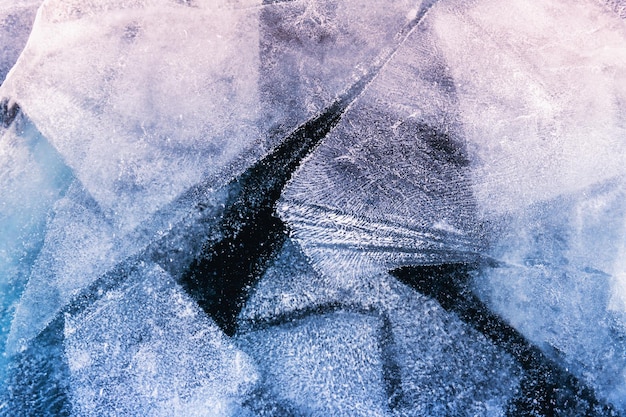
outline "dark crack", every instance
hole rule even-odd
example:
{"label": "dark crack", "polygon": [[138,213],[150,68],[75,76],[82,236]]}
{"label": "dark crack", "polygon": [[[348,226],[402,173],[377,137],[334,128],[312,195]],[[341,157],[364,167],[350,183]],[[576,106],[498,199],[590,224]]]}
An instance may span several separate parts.
{"label": "dark crack", "polygon": [[0,101],[0,125],[4,128],[8,128],[18,115],[20,111],[20,106],[13,102],[10,102],[8,99],[4,99]]}
{"label": "dark crack", "polygon": [[462,320],[480,332],[495,344],[511,355],[522,367],[523,373],[519,391],[509,405],[508,413],[512,416],[614,416],[619,415],[613,407],[600,401],[590,387],[526,339],[523,335],[486,307],[471,291],[468,284],[471,271],[476,269],[480,265],[464,264],[438,265],[403,267],[390,272],[402,282],[414,288],[421,293],[434,299],[446,310],[454,313]]}

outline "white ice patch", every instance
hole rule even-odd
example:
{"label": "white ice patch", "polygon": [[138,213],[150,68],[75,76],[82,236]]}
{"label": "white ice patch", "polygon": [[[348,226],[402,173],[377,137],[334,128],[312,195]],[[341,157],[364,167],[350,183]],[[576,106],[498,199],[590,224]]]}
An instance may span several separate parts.
{"label": "white ice patch", "polygon": [[65,350],[70,370],[70,382],[74,411],[80,416],[102,416],[114,410],[123,415],[181,416],[232,416],[240,406],[243,397],[254,385],[258,375],[249,357],[229,343],[218,328],[162,269],[151,264],[138,268],[119,290],[118,296],[110,298],[105,296],[74,316],[66,315]]}
{"label": "white ice patch", "polygon": [[504,8],[497,0],[476,1],[456,8],[437,8],[433,10],[433,26],[456,86],[464,132],[471,154],[480,163],[474,174],[474,189],[481,211],[488,213],[503,213],[574,191],[625,173],[626,161],[626,67],[626,22],[591,1],[511,1]]}
{"label": "white ice patch", "polygon": [[258,156],[260,135],[256,125],[259,111],[258,84],[259,53],[258,10],[254,8],[236,10],[223,3],[204,3],[191,7],[175,1],[83,2],[47,0],[39,10],[31,37],[13,72],[2,87],[2,96],[13,98],[60,152],[89,192],[116,226],[123,230],[131,229],[190,187],[206,177],[216,178],[215,183],[223,183],[245,167],[239,159],[249,162],[252,154]]}
{"label": "white ice patch", "polygon": [[260,370],[266,381],[266,387],[278,401],[284,402],[297,413],[313,416],[388,416],[383,376],[383,361],[379,345],[380,321],[375,317],[342,312],[314,316],[286,325],[247,334],[239,340],[239,345],[262,365]]}

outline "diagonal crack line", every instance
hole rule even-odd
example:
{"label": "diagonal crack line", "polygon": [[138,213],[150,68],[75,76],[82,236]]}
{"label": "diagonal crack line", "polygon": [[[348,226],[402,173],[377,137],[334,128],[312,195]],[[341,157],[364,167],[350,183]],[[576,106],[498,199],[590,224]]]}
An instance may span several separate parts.
{"label": "diagonal crack line", "polygon": [[188,271],[182,275],[180,282],[187,291],[227,334],[231,335],[236,332],[237,317],[250,289],[261,276],[280,249],[286,238],[286,225],[275,214],[275,207],[285,185],[302,161],[338,123],[346,108],[340,101],[336,101],[320,115],[300,126],[268,155],[248,169],[228,186],[232,191],[223,216],[217,227],[224,235],[218,242],[210,241],[206,243],[200,256],[194,260]]}
{"label": "diagonal crack line", "polygon": [[482,266],[478,264],[445,264],[441,265],[402,267],[389,272],[398,279],[423,294],[436,300],[446,311],[454,313],[463,321],[478,331],[513,357],[519,364],[524,372],[521,384],[521,392],[509,406],[511,415],[525,415],[548,416],[559,415],[563,412],[569,415],[606,416],[619,416],[614,408],[597,397],[594,390],[555,359],[550,357],[534,344],[529,341],[517,330],[488,308],[478,297],[473,294],[468,285],[470,272]]}
{"label": "diagonal crack line", "polygon": [[368,70],[366,70],[359,80],[355,83],[339,98],[338,102],[345,103],[345,110],[347,110],[375,79],[396,54],[400,48],[404,45],[410,36],[423,21],[430,10],[439,0],[427,0],[421,5],[414,18],[409,21],[395,36],[397,42],[392,46],[384,48],[378,56]]}
{"label": "diagonal crack line", "polygon": [[[269,154],[246,171],[230,184],[236,190],[231,197],[230,202],[219,225],[225,231],[223,239],[219,242],[211,241],[206,243],[203,255],[195,260],[185,273],[173,275],[214,319],[226,330],[227,335],[235,332],[235,318],[245,299],[247,292],[265,269],[286,237],[286,226],[274,213],[275,205],[285,185],[305,157],[312,152],[340,121],[351,104],[355,102],[390,60],[438,0],[431,0],[422,5],[416,16],[396,36],[397,42],[393,47],[383,50],[368,71],[319,115],[308,120],[297,128]],[[124,279],[113,279],[117,272],[125,276],[124,270],[144,258],[154,258],[155,243],[142,252],[123,261],[127,266],[119,265],[106,273],[88,288],[83,289],[62,311],[71,311],[77,306],[98,298],[94,289],[110,288]],[[2,122],[9,125],[20,108],[3,99],[1,103],[3,111]],[[206,303],[206,296],[226,308],[219,313]],[[229,278],[217,279],[220,271],[230,271]],[[189,193],[184,193],[181,199],[188,198],[187,194],[196,194],[199,190],[193,186]],[[164,262],[153,259],[169,271]],[[215,284],[218,288],[210,288],[209,283]],[[208,282],[206,276],[213,276]],[[232,274],[240,274],[239,279]],[[255,243],[250,239],[259,239]]]}

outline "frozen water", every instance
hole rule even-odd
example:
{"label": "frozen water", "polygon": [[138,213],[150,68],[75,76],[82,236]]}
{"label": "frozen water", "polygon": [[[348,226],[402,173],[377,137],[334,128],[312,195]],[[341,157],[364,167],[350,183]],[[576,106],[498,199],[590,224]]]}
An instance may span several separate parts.
{"label": "frozen water", "polygon": [[[339,126],[304,165],[284,192],[279,211],[317,272],[337,280],[352,280],[404,264],[459,262],[478,252],[501,261],[525,251],[528,258],[540,251],[551,263],[533,271],[500,269],[493,273],[490,290],[498,295],[499,312],[527,336],[550,351],[550,345],[563,353],[569,366],[617,404],[622,403],[621,331],[613,327],[610,311],[620,300],[624,230],[622,195],[624,168],[624,98],[626,82],[625,23],[598,5],[586,2],[514,2],[504,9],[495,0],[464,3],[444,2],[432,9],[421,27],[431,31],[412,33],[360,99],[349,110]],[[612,195],[589,193],[589,187],[616,181]],[[565,195],[582,196],[575,209],[555,198]],[[492,249],[480,245],[483,235],[497,241]],[[488,231],[476,226],[485,220],[495,226]],[[542,231],[524,241],[539,222]],[[535,212],[549,211],[549,218],[536,219]],[[514,231],[499,238],[503,227]],[[550,201],[547,207],[537,208],[538,203]]]}
{"label": "frozen water", "polygon": [[336,312],[330,314],[311,317],[269,329],[248,333],[238,340],[238,344],[261,364],[260,370],[266,390],[280,403],[285,403],[284,407],[292,410],[297,415],[320,416],[389,416],[383,377],[383,363],[379,345],[380,321],[375,317],[345,312]]}
{"label": "frozen water", "polygon": [[472,2],[451,11],[441,7],[433,14],[434,29],[455,83],[465,136],[470,153],[479,164],[474,174],[474,190],[481,210],[493,213],[509,212],[534,202],[548,200],[562,194],[581,191],[586,187],[624,174],[626,151],[623,139],[626,132],[624,99],[626,95],[626,51],[623,47],[626,36],[625,22],[591,1],[555,1],[545,2],[513,1],[504,9],[495,1]]}
{"label": "frozen water", "polygon": [[617,13],[621,18],[626,18],[626,3],[622,0],[598,0]]}
{"label": "frozen water", "polygon": [[0,3],[0,85],[2,84],[8,72],[18,59],[18,57],[26,43],[34,20],[36,11],[42,1],[38,0],[2,0]]}
{"label": "frozen water", "polygon": [[[167,209],[157,213],[141,228],[127,234],[119,234],[114,226],[107,222],[98,205],[76,180],[71,186],[66,196],[55,204],[53,212],[54,216],[47,226],[45,241],[28,279],[28,283],[15,312],[6,349],[9,354],[25,349],[31,339],[44,329],[65,306],[82,291],[121,262],[136,256],[157,258],[159,263],[170,272],[178,275],[191,263],[190,259],[197,255],[203,242],[220,233],[215,227],[227,195],[227,188],[206,194],[199,192],[168,205]],[[188,212],[190,207],[189,198],[204,205],[204,209]]]}
{"label": "frozen water", "polygon": [[89,2],[45,1],[40,9],[29,41],[14,70],[3,86],[2,94],[16,101],[59,151],[109,219],[124,232],[130,230],[187,189],[210,175],[219,177],[222,183],[228,180],[229,168],[243,154],[258,151],[260,134],[255,124],[258,117],[258,21],[255,9],[235,10],[225,4],[208,2],[191,7],[173,1]]}
{"label": "frozen water", "polygon": [[[316,268],[332,275],[337,271],[335,256],[350,258],[346,267],[359,275],[366,264],[381,272],[400,265],[457,262],[471,259],[481,247],[480,230],[475,217],[476,205],[471,189],[469,163],[461,136],[454,98],[454,87],[430,33],[420,29],[409,33],[390,60],[355,103],[351,106],[338,126],[302,166],[284,191],[278,209]],[[328,255],[328,248],[344,248],[335,255]]]}
{"label": "frozen water", "polygon": [[115,245],[110,225],[100,216],[94,203],[76,180],[70,188],[66,196],[56,203],[52,212],[53,217],[47,226],[43,246],[28,278],[28,283],[16,311],[7,345],[7,352],[11,354],[25,349],[28,341],[38,334],[53,318],[63,305],[75,294],[109,269],[119,260],[121,254],[113,249]]}
{"label": "frozen water", "polygon": [[[92,3],[50,0],[43,4],[26,48],[12,74],[3,86],[2,94],[15,100],[63,155],[85,187],[116,225],[125,230],[132,228],[191,186],[210,177],[209,187],[218,188],[277,143],[269,130],[292,129],[329,104],[368,68],[368,63],[408,20],[409,5],[401,0],[388,6],[387,1],[361,9],[355,0],[337,8],[334,2],[254,7],[256,3],[196,2],[191,6],[171,0]],[[293,116],[271,105],[284,102],[284,91],[273,87],[286,79],[297,81],[304,89],[295,96],[302,103],[315,102]],[[287,36],[275,36],[271,21],[283,18]],[[260,63],[260,46],[269,50]],[[287,52],[282,43],[299,45]],[[346,19],[358,10],[360,19]],[[302,42],[304,38],[312,40],[311,46]],[[338,21],[351,23],[338,27]],[[372,29],[373,36],[362,36]]]}
{"label": "frozen water", "polygon": [[[27,415],[101,415],[106,413],[204,415],[513,415],[520,403],[547,404],[564,387],[527,387],[535,369],[503,342],[448,305],[459,297],[454,287],[441,287],[441,304],[396,279],[399,267],[477,266],[460,295],[504,318],[495,327],[526,342],[507,322],[540,349],[531,354],[550,359],[555,375],[575,376],[594,391],[573,399],[578,404],[596,396],[626,411],[626,318],[625,161],[626,30],[622,1],[586,0],[511,1],[504,7],[494,0],[442,1],[270,0],[45,0],[37,15],[31,37],[19,59],[37,1],[0,2],[0,76],[17,62],[0,88],[0,192],[1,343],[12,323],[6,350],[10,373],[0,408]],[[269,228],[246,210],[230,210],[240,177],[280,171],[250,169],[299,126],[298,133],[325,137],[283,190],[282,198],[250,195],[237,203],[266,204],[273,234],[258,245],[285,244],[277,255],[270,250],[248,253],[228,229],[244,225],[259,235]],[[230,246],[241,245],[246,264],[237,270],[259,280],[238,316],[237,349],[200,307],[203,301],[181,280],[202,256],[230,257]],[[339,121],[328,135],[302,123],[320,116]],[[250,283],[216,270],[225,287]],[[538,414],[568,414],[553,404]],[[253,178],[263,194],[263,178]],[[595,414],[609,413],[599,405]]]}
{"label": "frozen water", "polygon": [[264,7],[260,15],[260,95],[263,105],[267,107],[268,127],[282,133],[288,132],[306,119],[319,113],[352,83],[371,72],[373,67],[380,64],[380,59],[388,54],[399,41],[399,34],[412,23],[425,3],[420,0],[369,1],[364,8],[363,3],[355,0],[338,1],[332,0],[312,1],[287,1],[275,7]]}
{"label": "frozen water", "polygon": [[0,387],[0,415],[7,416],[70,416],[72,406],[68,399],[69,373],[63,351],[63,323],[60,319],[54,321],[37,337],[35,342],[30,344],[27,350],[12,357],[7,370],[7,376]]}
{"label": "frozen water", "polygon": [[255,369],[248,357],[226,340],[218,328],[160,267],[150,264],[139,267],[123,286],[102,295],[100,299],[78,314],[66,315],[65,326],[65,350],[70,372],[70,388],[75,415],[96,416],[107,415],[113,410],[121,415],[206,416],[232,416],[244,394],[253,386],[257,377]]}
{"label": "frozen water", "polygon": [[584,193],[566,196],[533,206],[510,219],[493,248],[494,254],[505,262],[501,267],[487,269],[476,278],[475,285],[479,294],[500,314],[538,345],[558,349],[568,367],[586,378],[602,396],[623,407],[626,390],[626,335],[623,284],[623,250],[625,238],[626,214],[624,181],[619,179],[588,189]]}
{"label": "frozen water", "polygon": [[[76,197],[70,196],[59,205],[44,250],[13,324],[9,352],[23,348],[77,292],[120,261],[144,249],[151,240],[166,233],[201,200],[219,187],[268,150],[284,130],[292,129],[328,104],[363,72],[384,43],[393,42],[393,35],[411,19],[411,5],[403,2],[368,8],[361,19],[347,23],[337,32],[336,21],[347,21],[359,3],[347,2],[338,8],[330,2],[306,6],[303,2],[258,8],[238,3],[203,3],[191,8],[176,2],[113,2],[97,3],[48,1],[42,7],[27,48],[2,92],[16,101],[43,129],[78,177]],[[276,106],[284,101],[283,92],[275,84],[288,79],[300,80],[302,91],[296,95],[301,102],[318,101],[292,114]],[[279,18],[292,38],[275,36],[272,22]],[[294,49],[292,45],[310,37],[329,40],[324,44],[310,43]],[[165,33],[159,20],[165,13],[171,21]],[[259,63],[259,43],[270,50]],[[298,61],[309,60],[304,67]],[[343,59],[350,50],[350,60]]]}
{"label": "frozen water", "polygon": [[[352,277],[341,279],[321,276],[312,269],[298,245],[288,239],[276,261],[260,281],[240,316],[240,327],[246,339],[257,340],[259,334],[266,338],[261,345],[266,350],[281,352],[293,345],[291,332],[305,332],[299,326],[312,326],[306,323],[330,321],[333,315],[342,314],[349,317],[359,312],[369,318],[376,317],[378,355],[385,371],[383,381],[390,408],[382,408],[386,415],[421,416],[504,415],[509,401],[514,395],[518,385],[518,369],[510,357],[456,317],[446,312],[435,302],[421,295],[388,275]],[[305,384],[309,374],[290,376],[290,384]],[[333,318],[335,325],[341,329],[354,319],[344,320]],[[351,372],[344,361],[338,361],[339,372]],[[283,323],[279,330],[253,330]],[[278,368],[283,372],[295,372],[270,362],[272,369]],[[303,391],[287,388],[283,396]],[[322,351],[335,352],[340,347],[327,347]],[[259,355],[253,346],[248,348],[253,356]],[[345,337],[352,340],[355,336],[349,331]],[[348,265],[336,265],[339,271]],[[329,415],[344,415],[338,411]],[[279,375],[279,381],[288,376]],[[270,358],[259,362],[275,361]]]}
{"label": "frozen water", "polygon": [[[4,346],[13,314],[19,297],[25,285],[33,263],[38,254],[44,240],[46,224],[54,203],[62,196],[72,179],[71,171],[64,164],[59,155],[41,135],[28,119],[19,115],[7,129],[0,128],[0,188],[2,192],[2,200],[0,204],[0,278],[0,344]],[[0,378],[4,368],[4,355],[0,359]]]}
{"label": "frozen water", "polygon": [[483,1],[456,8],[433,10],[434,29],[457,87],[456,92],[469,153],[477,163],[472,180],[479,213],[493,226],[490,235],[494,241],[488,255],[507,263],[504,267],[486,271],[478,280],[479,293],[505,318],[546,351],[556,347],[569,368],[593,386],[599,394],[624,408],[624,334],[611,310],[621,303],[622,257],[625,236],[624,207],[625,142],[626,54],[623,47],[626,35],[624,21],[590,2],[510,2],[505,9],[493,1]]}

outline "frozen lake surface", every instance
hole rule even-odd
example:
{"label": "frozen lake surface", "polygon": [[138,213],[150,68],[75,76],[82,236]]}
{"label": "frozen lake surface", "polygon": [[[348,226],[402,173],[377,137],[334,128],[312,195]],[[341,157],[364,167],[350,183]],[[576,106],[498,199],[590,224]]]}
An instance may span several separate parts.
{"label": "frozen lake surface", "polygon": [[619,0],[481,0],[135,0],[0,0],[0,380],[0,416],[626,416],[626,4]]}

